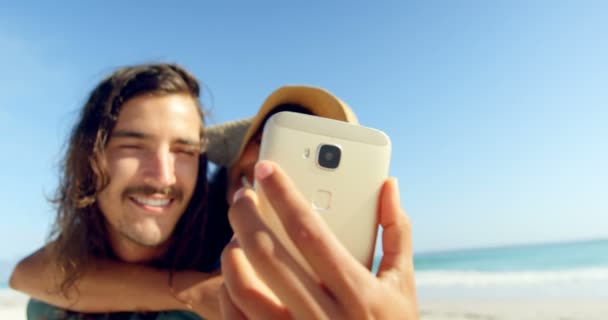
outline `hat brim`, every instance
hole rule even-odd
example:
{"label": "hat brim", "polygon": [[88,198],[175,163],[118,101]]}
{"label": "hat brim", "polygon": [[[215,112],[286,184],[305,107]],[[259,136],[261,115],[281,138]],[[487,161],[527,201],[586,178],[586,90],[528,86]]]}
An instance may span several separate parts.
{"label": "hat brim", "polygon": [[293,104],[302,106],[316,116],[348,122],[354,124],[358,124],[358,119],[349,106],[337,97],[325,90],[318,87],[299,85],[282,86],[269,95],[253,118],[234,121],[219,125],[211,126],[204,130],[208,140],[207,156],[209,160],[221,166],[230,166],[235,163],[252,137],[260,129],[268,115],[279,106],[286,104]]}
{"label": "hat brim", "polygon": [[358,124],[358,120],[349,106],[337,97],[325,90],[318,87],[298,85],[284,86],[276,90],[264,101],[257,114],[253,117],[252,122],[243,139],[238,153],[233,160],[236,161],[249,141],[253,136],[259,130],[267,116],[277,107],[284,104],[294,104],[302,106],[316,116],[327,118]]}

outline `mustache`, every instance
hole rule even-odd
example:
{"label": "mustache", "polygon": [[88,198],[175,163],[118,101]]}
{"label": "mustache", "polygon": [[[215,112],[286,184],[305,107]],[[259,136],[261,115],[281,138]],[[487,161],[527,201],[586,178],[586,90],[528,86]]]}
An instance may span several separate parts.
{"label": "mustache", "polygon": [[123,192],[123,199],[133,194],[153,195],[157,195],[159,194],[164,196],[168,196],[175,199],[179,200],[183,198],[183,189],[171,186],[163,188],[158,188],[153,186],[147,185],[141,185],[137,186],[131,186],[126,188]]}

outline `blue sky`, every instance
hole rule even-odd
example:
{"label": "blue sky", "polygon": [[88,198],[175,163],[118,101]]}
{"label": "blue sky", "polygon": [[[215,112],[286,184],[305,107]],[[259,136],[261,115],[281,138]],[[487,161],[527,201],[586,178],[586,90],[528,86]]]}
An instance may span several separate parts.
{"label": "blue sky", "polygon": [[127,64],[159,61],[180,63],[193,72],[206,86],[203,101],[214,123],[253,115],[266,96],[280,85],[301,83],[322,86],[352,105],[362,124],[384,130],[393,140],[391,175],[398,177],[404,206],[412,219],[415,251],[608,237],[608,143],[608,35],[607,2],[598,1],[317,1],[295,2],[291,1],[167,2],[72,1],[40,3],[0,3],[0,145],[3,149],[0,165],[3,222],[0,226],[0,260],[13,260],[43,245],[54,213],[44,198],[53,194],[63,145],[76,113],[95,84],[115,68]]}

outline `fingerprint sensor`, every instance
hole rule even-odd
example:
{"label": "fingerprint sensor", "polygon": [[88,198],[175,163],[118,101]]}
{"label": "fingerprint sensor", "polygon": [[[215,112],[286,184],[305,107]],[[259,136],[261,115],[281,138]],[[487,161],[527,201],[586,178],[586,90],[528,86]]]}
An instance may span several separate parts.
{"label": "fingerprint sensor", "polygon": [[314,209],[318,211],[324,211],[329,209],[331,204],[331,194],[329,191],[321,190],[317,190],[313,195],[312,200],[312,204]]}

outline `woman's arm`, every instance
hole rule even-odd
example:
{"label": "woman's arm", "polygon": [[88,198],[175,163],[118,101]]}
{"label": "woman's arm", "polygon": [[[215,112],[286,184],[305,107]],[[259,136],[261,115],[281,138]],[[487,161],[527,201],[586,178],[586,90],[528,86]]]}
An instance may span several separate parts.
{"label": "woman's arm", "polygon": [[173,290],[169,285],[169,272],[141,265],[108,260],[95,260],[74,287],[69,290],[67,297],[58,290],[58,271],[50,261],[46,249],[42,248],[18,263],[9,279],[11,288],[25,293],[38,300],[63,308],[81,312],[149,311],[174,310],[190,310],[207,319],[220,318],[218,295],[219,288],[223,282],[222,276],[218,273],[211,274],[193,271],[182,271],[174,273]]}

